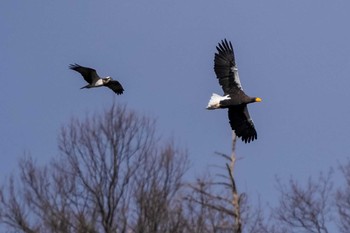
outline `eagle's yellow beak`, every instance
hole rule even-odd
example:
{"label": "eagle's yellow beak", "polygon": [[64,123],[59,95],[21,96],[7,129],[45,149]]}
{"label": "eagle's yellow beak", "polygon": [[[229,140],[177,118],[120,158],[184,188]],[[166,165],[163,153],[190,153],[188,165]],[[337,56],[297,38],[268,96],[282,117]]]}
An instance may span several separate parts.
{"label": "eagle's yellow beak", "polygon": [[255,97],[255,102],[261,102],[263,100],[261,98],[257,97],[256,99]]}

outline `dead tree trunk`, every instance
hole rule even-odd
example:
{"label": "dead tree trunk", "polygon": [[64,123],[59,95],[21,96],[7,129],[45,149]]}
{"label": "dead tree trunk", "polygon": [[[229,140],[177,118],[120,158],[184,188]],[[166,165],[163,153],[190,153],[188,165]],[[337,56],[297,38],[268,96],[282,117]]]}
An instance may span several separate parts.
{"label": "dead tree trunk", "polygon": [[234,168],[236,160],[236,155],[235,150],[237,137],[233,130],[232,132],[232,147],[231,158],[231,162],[230,164],[226,163],[226,167],[227,167],[230,180],[231,184],[232,198],[232,204],[234,208],[234,233],[241,233],[242,231],[241,211],[240,210],[240,196],[238,193],[234,177]]}

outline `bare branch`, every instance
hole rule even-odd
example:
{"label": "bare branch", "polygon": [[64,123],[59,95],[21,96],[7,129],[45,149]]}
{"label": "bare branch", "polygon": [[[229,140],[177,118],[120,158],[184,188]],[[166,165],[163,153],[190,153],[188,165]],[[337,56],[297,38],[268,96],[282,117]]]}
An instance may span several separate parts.
{"label": "bare branch", "polygon": [[285,186],[278,182],[279,186],[278,187],[281,197],[280,198],[279,207],[275,209],[275,216],[281,223],[292,228],[299,229],[303,229],[309,232],[322,233],[328,233],[327,223],[331,218],[331,208],[329,200],[331,194],[332,186],[331,177],[332,173],[331,171],[325,176],[321,174],[319,177],[318,182],[314,182],[313,180],[309,179],[306,187],[301,187],[295,180],[291,179],[288,187]]}
{"label": "bare branch", "polygon": [[348,161],[345,165],[341,165],[339,169],[343,175],[345,180],[345,184],[344,187],[338,189],[336,195],[335,200],[336,198],[336,205],[339,218],[338,223],[340,229],[339,230],[344,233],[348,232],[350,228],[350,160],[348,160]]}
{"label": "bare branch", "polygon": [[62,128],[59,138],[60,157],[53,160],[47,166],[38,166],[30,157],[22,159],[19,166],[20,174],[19,185],[15,186],[12,178],[10,184],[1,188],[0,193],[0,223],[4,223],[9,229],[27,232],[43,233],[47,232],[62,233],[78,232],[91,233],[103,232],[107,233],[154,232],[164,232],[173,233],[182,231],[185,219],[182,215],[182,207],[179,203],[182,184],[182,178],[188,166],[187,153],[176,148],[173,143],[165,143],[155,136],[155,121],[127,110],[125,106],[113,106],[101,115],[95,115],[82,120],[73,119],[69,125]]}

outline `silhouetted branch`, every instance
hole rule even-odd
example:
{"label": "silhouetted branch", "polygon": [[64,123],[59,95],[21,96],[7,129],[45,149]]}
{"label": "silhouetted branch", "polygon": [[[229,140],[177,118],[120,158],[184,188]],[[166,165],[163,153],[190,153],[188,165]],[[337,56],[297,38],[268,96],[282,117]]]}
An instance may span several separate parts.
{"label": "silhouetted branch", "polygon": [[11,178],[9,185],[2,187],[0,191],[0,222],[6,225],[10,229],[23,232],[92,233],[102,232],[109,233],[159,232],[172,233],[181,232],[185,226],[180,203],[180,190],[182,186],[182,178],[188,166],[187,155],[186,151],[178,150],[173,143],[165,143],[155,136],[155,122],[146,117],[140,117],[134,112],[127,110],[125,106],[113,106],[103,114],[87,118],[83,121],[73,119],[70,124],[62,129],[59,140],[60,157],[45,166],[39,166],[30,158],[22,159],[19,167],[20,175],[16,186]]}
{"label": "silhouetted branch", "polygon": [[279,188],[280,196],[279,207],[275,209],[275,216],[281,223],[293,228],[306,230],[309,232],[324,233],[328,233],[327,223],[330,219],[331,207],[329,200],[332,188],[331,173],[326,176],[320,175],[318,182],[315,182],[310,179],[308,181],[306,187],[301,187],[295,180],[291,179],[288,187],[287,187],[279,182]]}

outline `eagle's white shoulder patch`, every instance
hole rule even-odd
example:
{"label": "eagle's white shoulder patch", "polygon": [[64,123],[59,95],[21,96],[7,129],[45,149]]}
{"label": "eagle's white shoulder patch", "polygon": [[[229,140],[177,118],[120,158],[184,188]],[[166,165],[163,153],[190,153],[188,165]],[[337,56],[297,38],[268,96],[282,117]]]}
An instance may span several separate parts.
{"label": "eagle's white shoulder patch", "polygon": [[235,67],[232,67],[232,70],[234,74],[234,80],[237,84],[240,89],[243,90],[240,80],[238,72],[238,70],[237,66],[233,66]]}

